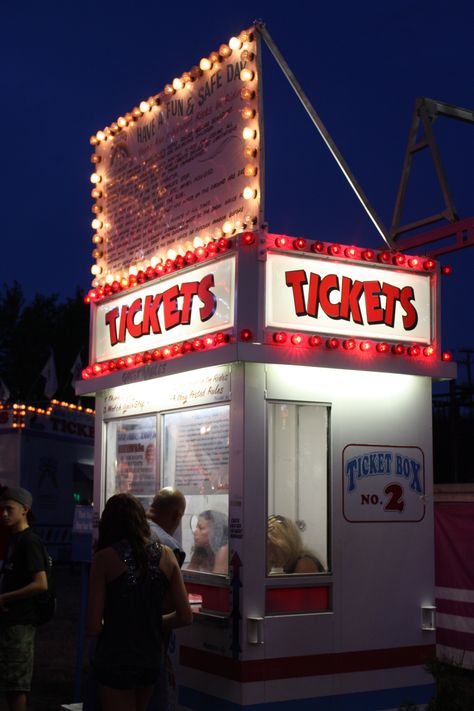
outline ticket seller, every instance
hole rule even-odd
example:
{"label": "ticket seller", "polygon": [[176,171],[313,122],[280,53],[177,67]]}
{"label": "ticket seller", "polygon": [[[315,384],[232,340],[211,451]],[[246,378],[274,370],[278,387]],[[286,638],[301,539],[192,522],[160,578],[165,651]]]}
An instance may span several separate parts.
{"label": "ticket seller", "polygon": [[279,515],[271,515],[268,520],[267,529],[267,574],[278,573],[290,574],[294,573],[307,574],[319,572],[323,572],[324,568],[315,553],[304,547],[300,531],[294,521],[287,517]]}
{"label": "ticket seller", "polygon": [[227,516],[219,511],[209,510],[205,510],[199,515],[196,527],[193,534],[194,538],[194,546],[191,559],[187,569],[192,570],[225,574],[228,572],[228,527]]}

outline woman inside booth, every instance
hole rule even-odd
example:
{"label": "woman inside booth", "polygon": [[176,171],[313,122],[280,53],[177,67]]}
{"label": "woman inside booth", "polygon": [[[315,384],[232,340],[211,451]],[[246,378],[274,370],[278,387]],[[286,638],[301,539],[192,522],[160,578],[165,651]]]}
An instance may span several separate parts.
{"label": "woman inside booth", "polygon": [[268,518],[267,531],[267,574],[308,574],[320,572],[324,572],[324,568],[315,553],[305,547],[298,527],[290,518],[279,515],[272,515]]}
{"label": "woman inside booth", "polygon": [[224,574],[228,574],[228,523],[227,516],[221,512],[213,510],[204,510],[198,517],[197,523],[193,533],[194,541],[194,545],[191,558],[187,570],[191,570]]}

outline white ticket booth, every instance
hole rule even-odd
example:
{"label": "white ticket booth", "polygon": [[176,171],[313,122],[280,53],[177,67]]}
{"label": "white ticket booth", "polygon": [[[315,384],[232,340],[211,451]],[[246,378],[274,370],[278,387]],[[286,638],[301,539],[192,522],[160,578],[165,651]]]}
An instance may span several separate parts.
{"label": "white ticket booth", "polygon": [[187,507],[179,533],[186,554],[183,573],[194,611],[194,625],[176,633],[175,656],[179,708],[215,710],[397,709],[404,703],[424,705],[434,693],[434,684],[424,665],[435,652],[431,380],[452,377],[455,367],[440,350],[439,301],[439,266],[431,260],[392,252],[297,239],[256,230],[213,242],[214,248],[195,251],[195,259],[175,262],[164,275],[151,274],[127,289],[92,294],[92,355],[77,392],[96,394],[95,523],[109,495],[129,490],[147,506],[160,486],[175,485],[186,495]]}

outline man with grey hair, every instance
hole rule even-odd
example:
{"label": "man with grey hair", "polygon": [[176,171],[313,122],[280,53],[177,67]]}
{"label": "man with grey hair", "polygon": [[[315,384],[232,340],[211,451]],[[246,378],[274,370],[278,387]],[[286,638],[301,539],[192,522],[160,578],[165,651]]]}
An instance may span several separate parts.
{"label": "man with grey hair", "polygon": [[181,491],[173,487],[165,487],[158,492],[151,503],[147,516],[149,520],[150,529],[152,538],[158,539],[161,543],[171,548],[174,552],[180,566],[184,563],[185,553],[178,541],[174,538],[174,534],[178,527],[184,514],[186,507],[186,501],[184,496]]}
{"label": "man with grey hair", "polygon": [[[172,549],[181,568],[185,558],[185,553],[178,541],[174,538],[174,534],[180,523],[186,508],[186,500],[182,492],[173,487],[165,487],[160,490],[154,498],[147,513],[152,539],[155,539]],[[168,653],[169,639],[166,644],[165,662],[163,666],[161,675],[155,688],[146,711],[173,711],[176,707],[176,683],[170,657]]]}

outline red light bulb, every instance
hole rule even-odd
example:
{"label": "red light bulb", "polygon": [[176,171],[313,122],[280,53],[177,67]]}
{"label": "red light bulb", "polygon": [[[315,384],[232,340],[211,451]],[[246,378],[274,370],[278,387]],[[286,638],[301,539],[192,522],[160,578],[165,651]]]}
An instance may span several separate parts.
{"label": "red light bulb", "polygon": [[308,341],[310,346],[313,347],[317,347],[321,346],[322,342],[322,338],[317,335],[313,335],[309,337]]}
{"label": "red light bulb", "polygon": [[325,251],[324,243],[320,242],[321,241],[317,241],[312,244],[312,250],[317,253],[321,253]]}
{"label": "red light bulb", "polygon": [[327,340],[326,343],[327,348],[332,349],[337,349],[339,346],[339,340],[336,338],[331,338]]}
{"label": "red light bulb", "polygon": [[443,352],[441,357],[442,361],[446,362],[450,362],[452,359],[452,353],[450,352]]}
{"label": "red light bulb", "polygon": [[331,255],[336,256],[340,254],[341,253],[341,249],[340,245],[336,244],[331,244],[328,249],[328,251]]}
{"label": "red light bulb", "polygon": [[389,347],[387,343],[378,343],[376,347],[377,352],[381,353],[385,353],[389,351]]}
{"label": "red light bulb", "polygon": [[243,329],[240,333],[240,340],[246,342],[248,342],[252,340],[253,336],[252,332],[248,329]]}
{"label": "red light bulb", "polygon": [[298,346],[301,344],[302,340],[302,336],[299,334],[293,334],[291,337],[291,341],[293,344],[294,345]]}
{"label": "red light bulb", "polygon": [[451,275],[452,273],[452,267],[449,265],[443,265],[441,268],[441,273],[446,276]]}
{"label": "red light bulb", "polygon": [[426,271],[430,271],[435,269],[436,265],[436,262],[430,258],[423,263],[423,267]]}
{"label": "red light bulb", "polygon": [[423,354],[427,357],[429,357],[433,355],[435,350],[433,346],[428,346],[423,349]]}
{"label": "red light bulb", "polygon": [[362,341],[359,346],[361,351],[366,352],[370,350],[371,350],[371,345],[370,341]]}
{"label": "red light bulb", "polygon": [[243,244],[248,246],[249,245],[253,244],[255,242],[255,238],[252,232],[244,232],[242,235],[241,240]]}
{"label": "red light bulb", "polygon": [[287,334],[284,332],[277,332],[273,334],[273,339],[275,343],[281,344],[286,342],[287,338]]}
{"label": "red light bulb", "polygon": [[404,353],[405,351],[405,349],[403,345],[401,344],[397,344],[393,346],[392,347],[392,353],[394,353],[396,355],[400,355]]}
{"label": "red light bulb", "polygon": [[353,350],[355,347],[355,340],[353,339],[347,339],[343,341],[343,348],[347,350]]}
{"label": "red light bulb", "polygon": [[286,237],[277,237],[275,240],[275,245],[280,248],[287,248],[288,246],[288,241]]}
{"label": "red light bulb", "polygon": [[293,245],[296,250],[300,250],[301,251],[306,249],[306,240],[302,238],[298,238],[293,241]]}

